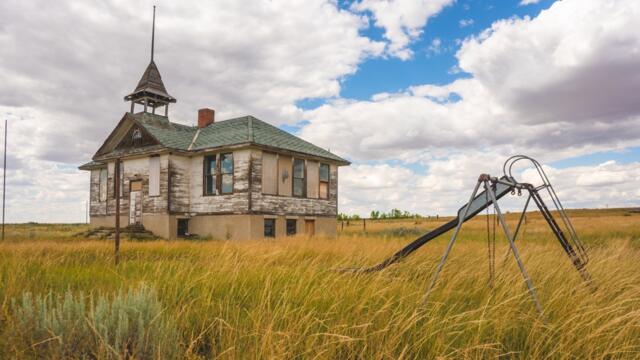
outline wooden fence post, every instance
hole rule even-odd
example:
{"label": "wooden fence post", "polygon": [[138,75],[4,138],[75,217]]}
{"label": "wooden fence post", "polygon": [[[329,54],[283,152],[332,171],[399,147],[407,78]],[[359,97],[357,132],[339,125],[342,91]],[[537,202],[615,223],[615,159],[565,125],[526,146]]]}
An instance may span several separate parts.
{"label": "wooden fence post", "polygon": [[115,204],[116,208],[115,215],[115,265],[119,265],[120,249],[120,185],[120,161],[121,161],[118,157],[115,162],[114,180],[115,184]]}

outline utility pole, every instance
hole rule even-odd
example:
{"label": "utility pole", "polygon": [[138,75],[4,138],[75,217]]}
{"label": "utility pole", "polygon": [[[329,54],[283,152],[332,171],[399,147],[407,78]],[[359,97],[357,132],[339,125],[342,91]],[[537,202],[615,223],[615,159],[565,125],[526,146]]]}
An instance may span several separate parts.
{"label": "utility pole", "polygon": [[8,122],[5,118],[5,128],[4,145],[4,149],[3,172],[3,187],[2,210],[2,242],[5,238],[5,216],[6,184],[6,166],[7,144],[7,126]]}
{"label": "utility pole", "polygon": [[89,206],[88,201],[85,200],[85,223],[88,224],[89,222]]}
{"label": "utility pole", "polygon": [[115,187],[115,208],[116,206],[115,215],[115,265],[119,265],[120,245],[120,160],[118,157],[115,161],[114,181]]}

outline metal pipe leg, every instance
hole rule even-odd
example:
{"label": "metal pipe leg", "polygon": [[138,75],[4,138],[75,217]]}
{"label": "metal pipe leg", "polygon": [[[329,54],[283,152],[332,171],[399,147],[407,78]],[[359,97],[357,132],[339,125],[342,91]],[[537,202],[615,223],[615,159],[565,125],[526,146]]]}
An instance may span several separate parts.
{"label": "metal pipe leg", "polygon": [[509,229],[497,203],[495,195],[490,185],[489,187],[485,182],[485,189],[489,194],[494,205],[495,210],[498,217],[501,225],[505,234],[509,241],[511,249],[513,253],[522,274],[524,278],[529,291],[530,295],[532,299],[535,304],[537,310],[542,318],[544,319],[544,315],[543,310],[538,300],[536,292],[530,279],[522,262],[518,251],[515,245],[514,240],[510,233]]}
{"label": "metal pipe leg", "polygon": [[430,293],[434,286],[442,269],[447,258],[452,249],[453,245],[462,226],[465,221],[470,205],[475,197],[481,184],[481,180],[478,180],[463,213],[463,216],[459,220],[457,225],[445,251],[438,265],[425,294],[423,301],[426,303]]}
{"label": "metal pipe leg", "polygon": [[[526,201],[521,215],[518,223],[514,232],[514,233],[513,237],[514,243],[517,238],[520,228],[524,218],[525,218],[527,209],[531,199],[531,194],[529,194]],[[502,262],[502,266],[504,266],[510,251],[510,249],[508,249],[503,256]]]}

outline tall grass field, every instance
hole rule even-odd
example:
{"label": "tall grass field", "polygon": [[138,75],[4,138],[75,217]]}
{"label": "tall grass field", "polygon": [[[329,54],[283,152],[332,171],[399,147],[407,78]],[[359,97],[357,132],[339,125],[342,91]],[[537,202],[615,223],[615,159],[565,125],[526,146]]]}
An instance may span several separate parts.
{"label": "tall grass field", "polygon": [[[113,359],[433,359],[499,358],[516,359],[640,359],[640,214],[627,209],[569,211],[577,232],[588,247],[591,261],[588,266],[595,289],[587,288],[541,217],[530,213],[517,244],[544,311],[544,319],[538,315],[512,254],[506,257],[508,242],[499,232],[496,239],[495,279],[490,287],[486,218],[481,216],[465,224],[439,279],[425,303],[424,293],[452,232],[424,246],[409,258],[378,273],[359,275],[337,271],[342,268],[373,265],[394,253],[420,234],[434,228],[449,219],[434,219],[367,221],[365,232],[361,221],[338,226],[338,238],[300,236],[256,241],[122,241],[121,263],[115,267],[112,240],[88,240],[79,235],[86,225],[11,225],[6,230],[6,240],[0,244],[0,359],[70,358]],[[513,228],[518,218],[512,213],[507,219]]]}

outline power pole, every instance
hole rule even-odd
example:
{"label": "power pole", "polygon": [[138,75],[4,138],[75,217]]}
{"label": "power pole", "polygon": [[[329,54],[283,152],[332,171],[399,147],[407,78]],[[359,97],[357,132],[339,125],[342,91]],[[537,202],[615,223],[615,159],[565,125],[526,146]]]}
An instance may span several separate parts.
{"label": "power pole", "polygon": [[4,145],[4,149],[3,172],[3,187],[2,210],[2,242],[5,238],[5,216],[6,184],[6,166],[7,144],[7,126],[8,122],[5,118],[5,128]]}
{"label": "power pole", "polygon": [[85,223],[88,224],[89,222],[89,206],[88,201],[85,200]]}
{"label": "power pole", "polygon": [[115,213],[115,265],[119,265],[120,241],[120,160],[118,157],[115,161],[114,181],[115,187],[115,206],[116,208]]}

